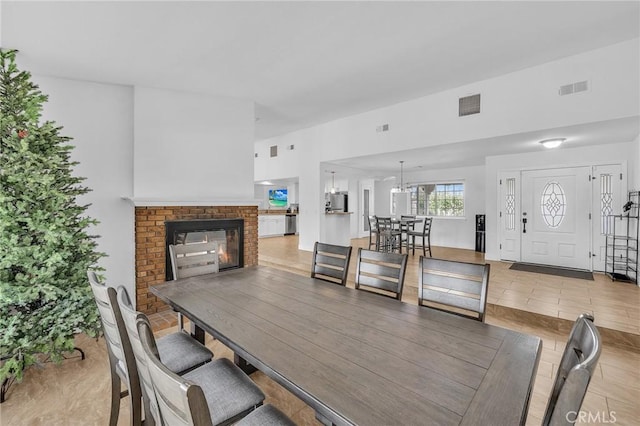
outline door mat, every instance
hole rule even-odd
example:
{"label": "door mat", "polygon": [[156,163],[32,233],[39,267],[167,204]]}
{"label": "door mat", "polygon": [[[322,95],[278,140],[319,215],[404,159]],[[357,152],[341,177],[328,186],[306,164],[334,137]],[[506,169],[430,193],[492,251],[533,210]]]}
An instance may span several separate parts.
{"label": "door mat", "polygon": [[509,269],[513,270],[529,272],[552,275],[564,277],[588,280],[594,281],[592,272],[577,270],[554,267],[536,265],[524,263],[514,263]]}

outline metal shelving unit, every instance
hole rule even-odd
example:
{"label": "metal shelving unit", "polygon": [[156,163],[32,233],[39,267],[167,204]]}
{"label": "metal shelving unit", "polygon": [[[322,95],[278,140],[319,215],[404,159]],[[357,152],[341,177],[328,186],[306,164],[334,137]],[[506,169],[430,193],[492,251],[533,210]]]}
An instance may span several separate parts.
{"label": "metal shelving unit", "polygon": [[638,266],[639,214],[640,191],[630,191],[628,200],[623,209],[625,213],[618,215],[608,215],[609,224],[608,231],[606,235],[605,272],[613,281],[622,281],[638,283]]}

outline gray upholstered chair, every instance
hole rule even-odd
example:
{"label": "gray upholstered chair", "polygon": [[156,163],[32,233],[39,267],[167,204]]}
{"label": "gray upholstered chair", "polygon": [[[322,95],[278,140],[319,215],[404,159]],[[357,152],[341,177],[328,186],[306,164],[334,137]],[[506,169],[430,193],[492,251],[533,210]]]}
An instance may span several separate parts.
{"label": "gray upholstered chair", "polygon": [[[219,272],[219,263],[218,242],[213,242],[206,242],[185,244],[169,245],[169,253],[172,269],[173,280]],[[178,326],[180,331],[184,328],[183,317],[181,313],[178,313]]]}
{"label": "gray upholstered chair", "polygon": [[359,248],[358,254],[355,283],[355,289],[372,291],[379,294],[401,300],[408,257],[406,254],[388,253],[366,250]]}
{"label": "gray upholstered chair", "polygon": [[587,389],[601,353],[602,345],[599,333],[593,322],[595,318],[588,314],[581,314],[577,319],[572,329],[561,360],[543,420],[543,425],[571,425],[575,423],[576,417],[580,411]]}
{"label": "gray upholstered chair", "polygon": [[[146,424],[154,424],[147,419],[152,419],[159,425],[161,424],[156,399],[147,368],[145,355],[140,340],[136,324],[137,319],[145,316],[134,309],[130,298],[125,288],[120,286],[117,291],[117,297],[118,307],[125,326],[136,363],[144,405]],[[178,374],[184,374],[212,360],[213,354],[210,350],[186,333],[178,331],[164,336],[156,340],[157,348],[161,359],[165,366],[171,371]]]}
{"label": "gray upholstered chair", "polygon": [[341,246],[316,242],[314,246],[311,277],[338,284],[344,286],[346,285],[348,271],[352,250],[352,246]]}
{"label": "gray upholstered chair", "polygon": [[418,304],[426,307],[456,314],[484,322],[490,269],[490,264],[478,264],[431,258],[420,256],[419,269]]}
{"label": "gray upholstered chair", "polygon": [[265,396],[247,375],[226,358],[217,359],[194,370],[181,377],[170,371],[160,360],[148,319],[138,316],[137,327],[146,359],[146,363],[154,390],[163,424],[168,425],[225,425],[234,423],[252,413],[247,421],[257,425],[280,424],[291,424],[283,414],[271,407],[256,409],[261,406]]}
{"label": "gray upholstered chair", "polygon": [[[142,425],[142,395],[134,355],[126,332],[124,323],[119,311],[114,309],[118,305],[115,290],[100,283],[94,271],[88,271],[88,277],[100,315],[109,359],[111,379],[111,404],[109,426],[117,426],[119,414],[121,398],[128,397],[130,404],[130,425]],[[121,382],[126,386],[126,390],[121,392]]]}
{"label": "gray upholstered chair", "polygon": [[[407,253],[410,248],[412,251],[412,255],[415,255],[415,248],[418,247],[423,249],[423,256],[425,256],[428,251],[430,258],[432,255],[430,240],[430,236],[432,224],[432,217],[426,217],[424,221],[424,227],[419,230],[409,230],[407,233]],[[416,245],[416,238],[420,238],[420,244]]]}

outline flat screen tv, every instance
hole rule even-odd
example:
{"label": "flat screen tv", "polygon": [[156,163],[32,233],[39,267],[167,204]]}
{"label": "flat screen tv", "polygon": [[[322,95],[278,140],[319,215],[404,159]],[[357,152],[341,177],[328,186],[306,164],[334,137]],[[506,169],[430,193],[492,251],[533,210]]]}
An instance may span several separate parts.
{"label": "flat screen tv", "polygon": [[269,205],[275,207],[286,207],[288,203],[287,189],[270,189],[268,193],[269,199]]}

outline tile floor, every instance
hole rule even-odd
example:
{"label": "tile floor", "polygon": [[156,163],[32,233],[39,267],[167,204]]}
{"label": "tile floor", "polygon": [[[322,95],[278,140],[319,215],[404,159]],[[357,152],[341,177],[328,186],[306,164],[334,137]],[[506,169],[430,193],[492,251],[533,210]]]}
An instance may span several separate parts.
{"label": "tile floor", "polygon": [[[625,328],[627,333],[638,332],[638,289],[628,284],[612,283],[603,277],[596,277],[596,282],[585,282],[527,273],[510,271],[507,264],[491,261],[490,302],[513,308],[514,315],[498,315],[488,312],[487,323],[540,336],[543,340],[543,348],[532,397],[527,424],[540,425],[555,373],[562,354],[567,335],[518,313],[526,311],[559,318],[567,314],[573,321],[578,313],[586,310],[605,317],[599,325]],[[104,342],[79,335],[76,343],[86,351],[87,357],[83,362],[76,357],[59,364],[48,364],[28,370],[23,383],[13,385],[4,404],[0,405],[0,425],[104,425],[108,423],[109,403],[109,381],[108,364]],[[584,412],[592,414],[591,424],[613,423],[621,425],[638,425],[640,417],[640,349],[605,343],[602,355],[582,408]],[[297,250],[297,238],[293,237],[260,239],[259,250],[260,264],[278,267],[302,274],[308,274],[312,253]],[[313,411],[301,401],[258,371],[251,376],[267,395],[267,401],[277,406],[300,425],[316,425]],[[440,249],[436,247],[433,255],[460,260],[483,262],[482,255],[468,250]],[[417,260],[413,260],[409,267],[403,300],[408,303],[416,303],[417,289],[411,282],[417,283]],[[175,316],[169,311],[152,317],[159,335],[175,329],[167,327],[175,323]],[[232,353],[217,341],[209,340],[207,344],[217,356],[232,357]],[[119,425],[127,425],[129,412],[126,402],[122,402]],[[366,246],[365,240],[352,240],[355,246]],[[349,286],[353,285],[353,273]]]}

